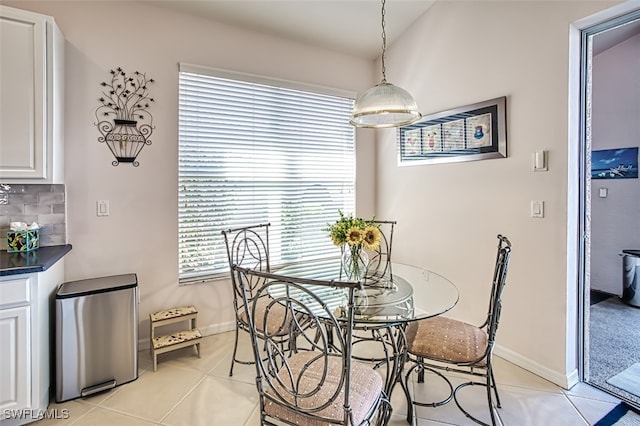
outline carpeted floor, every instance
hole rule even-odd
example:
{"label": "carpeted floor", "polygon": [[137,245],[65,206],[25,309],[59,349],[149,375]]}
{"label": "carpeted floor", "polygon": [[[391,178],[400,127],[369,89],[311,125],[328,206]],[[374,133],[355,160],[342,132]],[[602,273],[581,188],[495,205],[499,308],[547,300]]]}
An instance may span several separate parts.
{"label": "carpeted floor", "polygon": [[640,308],[631,307],[623,303],[615,296],[590,306],[590,333],[589,382],[602,388],[610,390],[640,407],[640,397],[632,394],[609,384],[607,380],[636,363],[640,362]]}

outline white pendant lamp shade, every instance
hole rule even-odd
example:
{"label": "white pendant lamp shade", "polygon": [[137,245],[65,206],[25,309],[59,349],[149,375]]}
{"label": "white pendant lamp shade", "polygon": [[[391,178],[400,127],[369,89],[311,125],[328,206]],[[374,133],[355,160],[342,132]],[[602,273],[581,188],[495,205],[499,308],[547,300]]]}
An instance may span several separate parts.
{"label": "white pendant lamp shade", "polygon": [[413,123],[422,117],[412,96],[405,90],[387,82],[386,77],[385,57],[386,47],[385,14],[385,0],[381,0],[382,10],[381,16],[382,34],[382,53],[381,57],[382,71],[382,82],[367,90],[359,96],[355,103],[350,123],[357,127],[383,128],[403,126]]}
{"label": "white pendant lamp shade", "polygon": [[350,123],[357,127],[384,128],[401,126],[410,124],[420,119],[421,115],[413,98],[406,90],[384,81],[367,90],[359,96],[354,106],[352,117]]}

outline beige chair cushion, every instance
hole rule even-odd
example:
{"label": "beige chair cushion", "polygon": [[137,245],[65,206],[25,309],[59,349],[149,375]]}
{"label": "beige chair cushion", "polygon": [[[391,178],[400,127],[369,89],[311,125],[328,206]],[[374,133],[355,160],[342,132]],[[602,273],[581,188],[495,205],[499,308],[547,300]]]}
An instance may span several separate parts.
{"label": "beige chair cushion", "polygon": [[[351,363],[350,402],[355,425],[360,425],[369,414],[381,396],[382,388],[382,378],[371,367],[355,361]],[[318,352],[304,351],[295,353],[288,361],[294,376],[293,381],[297,381],[302,369],[304,375],[300,382],[297,394],[302,394],[313,391],[321,380],[324,367],[324,357],[314,361],[306,370],[305,366],[313,357],[318,356]],[[324,403],[336,392],[342,372],[342,357],[332,355],[329,359],[329,370],[324,384],[319,391],[312,396],[298,399],[297,407],[312,408]],[[307,417],[289,408],[266,399],[265,404],[265,412],[270,416],[298,425],[326,426],[326,422]],[[315,414],[330,419],[335,419],[339,422],[344,418],[344,388],[332,404],[324,409]],[[293,405],[294,398],[278,384],[279,394],[287,397],[283,398]],[[291,380],[286,370],[281,368],[278,375],[283,382],[289,384]],[[267,394],[276,395],[273,389],[268,389]]]}
{"label": "beige chair cushion", "polygon": [[430,359],[455,362],[472,362],[482,359],[488,344],[488,335],[484,330],[472,325],[456,320],[438,316],[413,322],[407,328],[408,351],[416,356]]}
{"label": "beige chair cushion", "polygon": [[[283,305],[279,303],[276,303],[271,306],[267,318],[267,332],[271,335],[285,335],[289,333],[291,320],[291,315],[287,316],[286,313],[287,311]],[[268,306],[273,300],[267,297],[262,297],[257,300],[255,315],[256,327],[258,331],[265,331],[265,318],[264,314]],[[239,317],[242,322],[248,326],[248,322],[247,315],[243,307],[239,311]]]}

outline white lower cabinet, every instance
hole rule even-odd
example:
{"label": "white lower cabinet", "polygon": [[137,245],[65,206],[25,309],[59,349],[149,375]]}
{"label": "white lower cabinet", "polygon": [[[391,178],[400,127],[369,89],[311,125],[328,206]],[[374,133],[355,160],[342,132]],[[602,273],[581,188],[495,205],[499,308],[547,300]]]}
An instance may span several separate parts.
{"label": "white lower cabinet", "polygon": [[53,304],[56,289],[64,280],[64,259],[61,259],[44,272],[0,277],[0,426],[15,426],[33,422],[44,416],[50,415],[47,410],[51,395],[53,359],[51,343],[54,331],[53,324]]}
{"label": "white lower cabinet", "polygon": [[31,406],[30,329],[30,306],[23,306],[14,308],[0,310],[0,349],[0,369],[2,377],[0,381],[0,407],[3,419]]}

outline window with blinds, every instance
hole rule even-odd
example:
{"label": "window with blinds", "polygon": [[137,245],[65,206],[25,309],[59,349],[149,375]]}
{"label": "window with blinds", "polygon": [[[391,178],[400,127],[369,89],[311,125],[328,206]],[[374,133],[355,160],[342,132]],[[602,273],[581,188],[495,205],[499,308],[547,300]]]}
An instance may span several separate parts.
{"label": "window with blinds", "polygon": [[179,173],[178,204],[179,236],[179,278],[181,284],[204,281],[228,272],[227,252],[220,230],[270,222],[270,254],[272,267],[305,259],[339,255],[339,249],[332,245],[325,227],[337,219],[339,209],[347,213],[353,212],[355,205],[355,129],[348,123],[353,106],[353,98],[268,80],[257,77],[233,74],[181,64],[179,75]]}

